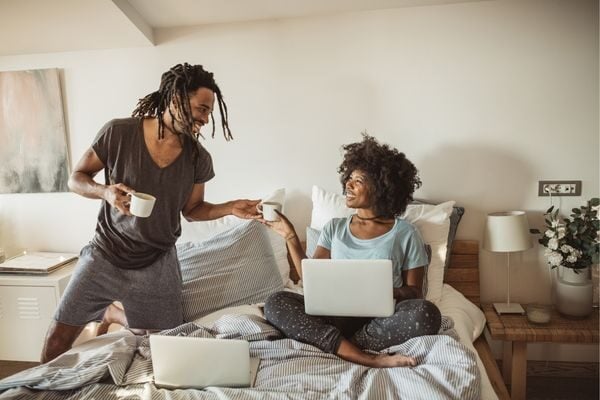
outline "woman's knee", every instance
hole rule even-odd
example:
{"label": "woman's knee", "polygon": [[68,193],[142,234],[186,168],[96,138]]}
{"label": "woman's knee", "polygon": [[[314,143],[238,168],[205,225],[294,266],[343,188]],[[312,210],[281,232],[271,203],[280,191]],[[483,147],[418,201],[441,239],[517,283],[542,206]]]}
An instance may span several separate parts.
{"label": "woman's knee", "polygon": [[437,334],[441,325],[441,312],[435,304],[427,300],[421,299],[411,299],[409,300],[405,300],[397,304],[395,317],[401,321],[409,321],[414,320],[414,322],[418,328],[418,335],[428,335]]}
{"label": "woman's knee", "polygon": [[291,304],[301,302],[300,295],[292,292],[281,291],[271,294],[266,300],[264,306],[264,313],[267,320],[271,321],[281,312],[285,310],[288,312]]}
{"label": "woman's knee", "polygon": [[420,314],[423,321],[423,325],[426,330],[424,334],[428,335],[437,334],[441,326],[441,313],[438,307],[433,303],[427,300],[422,300],[420,307],[421,311]]}

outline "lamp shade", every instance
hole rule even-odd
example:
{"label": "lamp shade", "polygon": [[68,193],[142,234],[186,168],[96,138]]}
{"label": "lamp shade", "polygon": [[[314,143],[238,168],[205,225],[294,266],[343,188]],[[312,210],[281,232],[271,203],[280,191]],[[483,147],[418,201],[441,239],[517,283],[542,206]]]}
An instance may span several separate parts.
{"label": "lamp shade", "polygon": [[523,251],[532,247],[532,240],[529,231],[527,218],[525,212],[521,211],[512,211],[508,212],[488,213],[484,235],[484,249],[494,252],[512,252]]}

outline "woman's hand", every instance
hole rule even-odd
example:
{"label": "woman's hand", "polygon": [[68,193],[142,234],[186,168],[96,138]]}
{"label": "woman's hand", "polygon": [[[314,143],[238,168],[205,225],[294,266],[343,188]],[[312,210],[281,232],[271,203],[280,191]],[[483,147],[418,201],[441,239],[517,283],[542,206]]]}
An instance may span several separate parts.
{"label": "woman's hand", "polygon": [[243,199],[239,200],[232,201],[232,209],[231,214],[243,219],[257,219],[261,218],[261,214],[257,211],[257,206],[260,202],[260,200],[252,200]]}
{"label": "woman's hand", "polygon": [[294,226],[289,220],[289,219],[280,212],[276,210],[275,211],[279,217],[279,219],[275,221],[268,221],[263,218],[259,219],[259,223],[260,222],[272,229],[281,236],[287,241],[291,240],[297,237]]}

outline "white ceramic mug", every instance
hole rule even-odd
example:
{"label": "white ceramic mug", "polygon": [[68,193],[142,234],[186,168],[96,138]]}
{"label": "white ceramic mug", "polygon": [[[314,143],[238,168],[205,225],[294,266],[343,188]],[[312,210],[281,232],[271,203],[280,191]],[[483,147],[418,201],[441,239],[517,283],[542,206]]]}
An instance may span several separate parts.
{"label": "white ceramic mug", "polygon": [[129,210],[132,215],[139,217],[148,217],[152,212],[156,199],[155,197],[149,194],[136,192],[137,193],[128,193],[131,199],[130,206]]}
{"label": "white ceramic mug", "polygon": [[263,214],[263,218],[267,221],[275,221],[279,220],[279,216],[275,211],[281,212],[282,206],[280,203],[274,202],[264,202],[260,203],[256,206],[257,210]]}

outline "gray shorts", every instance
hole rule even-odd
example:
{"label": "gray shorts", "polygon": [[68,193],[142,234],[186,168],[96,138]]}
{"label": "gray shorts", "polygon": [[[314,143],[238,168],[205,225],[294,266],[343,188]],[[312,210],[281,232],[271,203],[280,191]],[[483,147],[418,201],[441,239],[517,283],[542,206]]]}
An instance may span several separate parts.
{"label": "gray shorts", "polygon": [[61,299],[54,317],[55,321],[74,326],[83,326],[89,322],[101,320],[105,310],[113,301],[120,301],[124,307],[130,328],[137,329],[160,330],[176,327],[183,322],[182,303],[182,278],[175,248],[169,250],[152,264],[146,267],[137,269],[127,269],[119,268],[110,263],[94,245],[87,245],[81,251],[79,259],[72,277]]}

